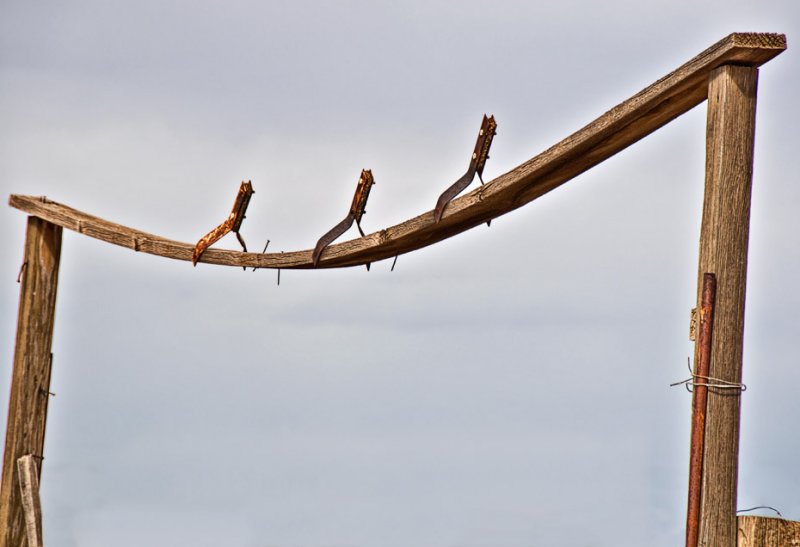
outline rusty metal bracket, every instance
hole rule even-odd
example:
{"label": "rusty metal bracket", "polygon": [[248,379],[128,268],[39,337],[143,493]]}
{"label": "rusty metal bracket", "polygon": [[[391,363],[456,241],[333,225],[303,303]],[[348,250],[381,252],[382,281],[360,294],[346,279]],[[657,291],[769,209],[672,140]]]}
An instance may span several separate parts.
{"label": "rusty metal bracket", "polygon": [[482,185],[483,183],[482,174],[486,163],[493,138],[496,133],[497,124],[493,116],[488,117],[484,114],[480,130],[467,172],[459,179],[439,196],[434,212],[435,222],[439,222],[448,203],[466,188],[473,180],[477,173]]}
{"label": "rusty metal bracket", "polygon": [[243,181],[240,186],[231,212],[225,221],[201,238],[197,243],[193,251],[192,257],[192,261],[195,266],[205,250],[230,232],[234,232],[244,251],[247,252],[246,244],[239,232],[248,206],[252,195],[255,193],[252,187],[251,181]]}
{"label": "rusty metal bracket", "polygon": [[312,257],[314,266],[317,266],[322,253],[329,245],[348,230],[355,221],[362,237],[366,236],[365,235],[360,225],[361,218],[366,212],[365,208],[369,195],[371,187],[375,184],[371,170],[363,169],[359,178],[358,183],[348,215],[339,223],[321,237],[316,244]]}

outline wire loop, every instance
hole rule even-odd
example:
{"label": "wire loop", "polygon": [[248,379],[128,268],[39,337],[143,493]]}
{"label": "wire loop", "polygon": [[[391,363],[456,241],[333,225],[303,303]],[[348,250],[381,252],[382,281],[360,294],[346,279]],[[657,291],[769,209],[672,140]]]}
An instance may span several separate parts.
{"label": "wire loop", "polygon": [[[693,392],[693,387],[699,386],[711,388],[738,390],[741,392],[747,391],[747,386],[743,383],[732,382],[709,376],[705,376],[694,374],[691,367],[691,360],[687,356],[687,364],[691,377],[681,381],[670,384],[670,387],[684,385],[689,392]],[[703,382],[697,382],[698,379],[703,380]]]}

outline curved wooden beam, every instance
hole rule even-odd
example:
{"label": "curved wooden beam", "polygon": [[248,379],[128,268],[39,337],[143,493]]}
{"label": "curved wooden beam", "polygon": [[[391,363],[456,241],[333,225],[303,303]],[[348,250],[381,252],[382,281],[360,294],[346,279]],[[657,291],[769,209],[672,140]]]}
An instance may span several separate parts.
{"label": "curved wooden beam", "polygon": [[[514,169],[450,203],[439,223],[435,223],[432,210],[395,226],[327,248],[319,262],[319,268],[357,266],[417,250],[477,226],[520,207],[548,192],[624,149],[705,100],[708,92],[708,75],[716,68],[726,64],[760,66],[786,49],[786,37],[780,34],[734,33],[718,42],[682,66],[604,114],[580,130]],[[11,195],[9,202],[11,206],[60,226],[105,241],[143,252],[180,260],[191,260],[193,245],[171,240],[106,221],[41,197]],[[202,256],[200,262],[241,267],[296,269],[313,268],[312,250],[281,253],[259,254],[209,248]]]}

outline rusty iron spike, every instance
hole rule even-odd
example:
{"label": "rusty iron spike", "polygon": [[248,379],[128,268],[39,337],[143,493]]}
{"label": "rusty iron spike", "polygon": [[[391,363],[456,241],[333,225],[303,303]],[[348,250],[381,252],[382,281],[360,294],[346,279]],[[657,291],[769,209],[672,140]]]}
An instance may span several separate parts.
{"label": "rusty iron spike", "polygon": [[[363,169],[361,173],[349,212],[347,216],[318,240],[312,255],[314,267],[316,267],[323,251],[327,247],[350,228],[355,221],[362,237],[365,235],[360,225],[361,218],[366,212],[365,208],[371,187],[375,184],[371,170]],[[367,268],[369,271],[369,264]]]}
{"label": "rusty iron spike", "polygon": [[201,238],[197,243],[193,251],[192,262],[195,266],[205,250],[227,234],[232,231],[236,233],[237,237],[245,252],[248,252],[239,231],[252,195],[256,192],[253,189],[251,181],[243,181],[240,186],[231,212],[225,221]]}
{"label": "rusty iron spike", "polygon": [[480,130],[467,172],[439,196],[434,212],[434,218],[437,223],[441,220],[444,211],[448,203],[466,188],[473,180],[476,174],[478,175],[483,184],[482,174],[486,163],[493,138],[496,133],[497,124],[493,116],[489,117],[484,114]]}

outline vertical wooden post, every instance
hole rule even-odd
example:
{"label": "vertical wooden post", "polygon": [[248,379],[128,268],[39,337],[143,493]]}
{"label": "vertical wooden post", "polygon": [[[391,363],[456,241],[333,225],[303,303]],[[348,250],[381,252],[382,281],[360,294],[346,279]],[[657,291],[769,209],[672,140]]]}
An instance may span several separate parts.
{"label": "vertical wooden post", "polygon": [[[710,74],[708,100],[706,175],[700,246],[698,293],[703,272],[714,273],[718,279],[710,376],[729,382],[741,383],[746,277],[758,69],[749,67],[724,65]],[[704,470],[699,545],[709,547],[735,547],[737,538],[736,503],[737,498],[740,391],[716,389],[711,387],[708,394],[703,465]]]}
{"label": "vertical wooden post", "polygon": [[20,296],[16,341],[0,494],[0,547],[22,547],[26,534],[17,468],[17,459],[30,453],[40,460],[39,473],[41,472],[52,358],[51,352],[62,232],[62,228],[36,217],[28,217]]}

